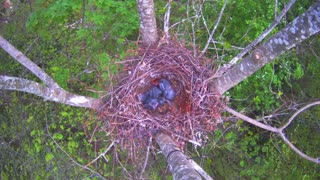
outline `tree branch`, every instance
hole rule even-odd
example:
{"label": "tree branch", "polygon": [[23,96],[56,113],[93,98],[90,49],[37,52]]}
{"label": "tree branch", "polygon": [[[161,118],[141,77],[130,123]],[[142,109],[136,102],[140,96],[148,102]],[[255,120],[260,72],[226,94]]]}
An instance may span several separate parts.
{"label": "tree branch", "polygon": [[171,8],[171,4],[172,0],[169,0],[166,6],[167,10],[164,16],[164,33],[167,38],[170,37],[169,31],[170,25],[170,18]]}
{"label": "tree branch", "polygon": [[42,97],[46,100],[52,101],[60,103],[78,107],[82,107],[94,109],[98,109],[100,106],[101,100],[83,96],[73,94],[64,90],[60,88],[54,89],[56,88],[49,88],[42,85],[36,82],[21,78],[12,77],[8,76],[0,76],[0,90],[13,90],[25,92],[37,95],[38,96]]}
{"label": "tree branch", "polygon": [[50,88],[61,89],[61,87],[47,74],[40,68],[28,58],[20,51],[13,46],[5,39],[0,35],[0,47],[13,57],[16,60],[26,68],[28,69],[43,82]]}
{"label": "tree branch", "polygon": [[[252,54],[247,56],[241,63],[237,64],[231,69],[221,76],[213,80],[213,86],[216,90],[217,93],[222,94],[242,81],[267,64],[286,51],[320,31],[320,1],[316,1],[307,11],[298,17],[292,22],[287,26],[271,38],[265,43],[259,46]],[[213,79],[212,77],[208,79]]]}
{"label": "tree branch", "polygon": [[224,109],[231,114],[249,123],[253,125],[272,132],[278,133],[279,131],[278,129],[262,123],[253,119],[238,112],[226,106],[224,106]]}
{"label": "tree branch", "polygon": [[168,136],[162,133],[158,133],[156,136],[156,140],[159,145],[161,150],[163,154],[166,158],[174,179],[201,179],[201,177],[198,173],[198,172],[205,177],[209,179],[213,179],[207,174],[204,171],[200,166],[195,166],[196,163],[192,161],[188,160],[188,159],[180,150],[175,144],[173,140]]}
{"label": "tree branch", "polygon": [[320,104],[320,101],[316,101],[316,102],[311,103],[303,107],[297,111],[291,116],[286,124],[279,129],[283,130],[289,126],[296,116],[300,114],[300,113],[313,106],[318,105]]}
{"label": "tree branch", "polygon": [[201,57],[204,55],[208,48],[210,43],[213,41],[213,36],[218,26],[219,25],[223,14],[228,1],[229,0],[225,0],[224,4],[221,10],[216,23],[215,24],[213,29],[209,35],[208,41],[207,42],[200,55],[198,56]]}
{"label": "tree branch", "polygon": [[[226,65],[225,64],[223,70],[228,69],[234,65],[245,55],[255,46],[259,43],[268,35],[269,35],[272,30],[280,23],[281,19],[285,16],[287,12],[292,6],[296,1],[297,0],[291,0],[284,8],[280,14],[276,17],[274,22],[270,25],[270,27],[265,30],[258,38],[251,43],[244,49],[235,57],[227,64]],[[220,72],[221,75],[224,72]]]}
{"label": "tree branch", "polygon": [[279,134],[279,135],[289,147],[301,157],[315,163],[320,164],[320,157],[316,158],[311,157],[305,154],[293,145],[285,135],[285,134],[283,131],[284,129],[290,125],[296,116],[300,114],[300,113],[313,106],[318,105],[320,104],[320,101],[316,101],[316,102],[311,103],[303,107],[294,113],[289,119],[287,123],[283,126],[279,128],[272,127],[268,125],[266,125],[248,117],[226,106],[224,106],[224,109],[228,112],[237,117],[249,123],[266,130]]}

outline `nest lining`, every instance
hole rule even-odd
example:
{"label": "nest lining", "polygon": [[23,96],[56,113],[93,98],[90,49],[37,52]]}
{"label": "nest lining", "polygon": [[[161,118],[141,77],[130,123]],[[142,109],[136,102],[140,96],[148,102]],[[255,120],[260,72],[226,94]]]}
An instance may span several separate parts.
{"label": "nest lining", "polygon": [[[206,81],[214,72],[201,63],[205,60],[198,58],[194,58],[192,52],[184,47],[179,43],[172,43],[142,48],[139,52],[139,57],[134,60],[128,60],[124,62],[124,70],[120,79],[118,87],[111,93],[107,100],[105,108],[101,112],[104,123],[103,129],[121,144],[123,148],[132,148],[133,144],[140,148],[148,144],[149,138],[159,131],[165,132],[172,136],[180,146],[184,146],[186,141],[192,141],[201,144],[206,140],[207,133],[211,133],[216,129],[217,121],[220,117],[220,96],[210,91],[210,84]],[[139,102],[137,96],[145,92],[158,83],[162,77],[170,81],[176,93],[175,99],[171,102],[159,107],[155,110],[149,110],[144,108],[142,102]]]}

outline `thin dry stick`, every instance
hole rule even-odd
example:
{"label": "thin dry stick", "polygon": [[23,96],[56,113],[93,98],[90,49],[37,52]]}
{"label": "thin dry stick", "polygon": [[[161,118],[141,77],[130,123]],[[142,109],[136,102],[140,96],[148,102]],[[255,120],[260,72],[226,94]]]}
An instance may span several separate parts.
{"label": "thin dry stick", "polygon": [[215,25],[209,36],[208,40],[204,48],[199,56],[200,57],[202,57],[204,55],[208,48],[210,44],[213,40],[213,36],[218,26],[219,25],[223,14],[228,1],[229,0],[225,0],[225,2],[220,12],[216,23],[215,24]]}
{"label": "thin dry stick", "polygon": [[142,176],[146,168],[147,164],[150,151],[150,149],[152,145],[152,137],[150,137],[149,140],[149,142],[146,155],[144,165],[141,171],[139,179],[142,179]]}
{"label": "thin dry stick", "polygon": [[[128,175],[129,179],[132,179],[132,176],[127,170],[121,162],[118,156],[117,150],[113,151],[115,152],[114,157],[115,155],[115,158],[119,164],[122,168],[123,171]],[[116,144],[115,147],[116,149]]]}
{"label": "thin dry stick", "polygon": [[171,8],[171,4],[172,0],[169,0],[166,6],[167,10],[164,16],[164,33],[167,38],[170,37],[169,31],[170,23],[170,18]]}
{"label": "thin dry stick", "polygon": [[[86,167],[97,161],[99,158],[104,157],[105,157],[106,153],[114,146],[115,141],[112,141],[112,142],[106,150],[93,160],[89,163],[86,165]],[[107,161],[106,157],[105,160]]]}
{"label": "thin dry stick", "polygon": [[46,119],[46,130],[48,134],[48,135],[50,138],[61,151],[76,165],[91,172],[96,175],[100,178],[103,179],[107,179],[105,178],[100,174],[97,172],[86,166],[84,166],[80,164],[71,157],[72,156],[68,154],[54,139],[49,131],[47,120],[47,116]]}

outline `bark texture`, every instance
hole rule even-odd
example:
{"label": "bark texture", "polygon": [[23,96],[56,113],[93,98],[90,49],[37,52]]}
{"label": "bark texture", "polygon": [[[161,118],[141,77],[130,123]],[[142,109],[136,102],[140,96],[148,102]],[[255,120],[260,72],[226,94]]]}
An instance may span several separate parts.
{"label": "bark texture", "polygon": [[158,41],[158,37],[156,21],[154,9],[154,4],[153,0],[137,0],[138,8],[140,23],[140,30],[143,44],[148,45],[156,43]]}
{"label": "bark texture", "polygon": [[94,109],[98,109],[100,107],[101,101],[101,100],[83,96],[73,94],[69,92],[59,88],[58,89],[52,88],[48,88],[36,82],[25,79],[13,77],[5,76],[0,76],[0,90],[12,90],[25,92],[37,95],[38,96],[42,97],[46,100],[52,101],[60,103],[78,107],[82,107]]}
{"label": "bark texture", "polygon": [[162,151],[162,152],[167,159],[168,164],[169,168],[173,175],[173,178],[177,180],[185,180],[189,179],[196,180],[198,179],[201,180],[201,176],[196,172],[192,164],[182,152],[176,146],[172,139],[168,136],[164,134],[160,133],[156,135],[156,140],[160,147]]}
{"label": "bark texture", "polygon": [[320,1],[316,1],[306,12],[298,17],[292,22],[287,26],[271,38],[265,43],[257,47],[252,54],[248,56],[240,63],[235,66],[220,77],[214,80],[213,82],[217,92],[218,93],[222,94],[242,81],[264,66],[266,64],[270,62],[283,53],[296,45],[301,42],[320,31]]}
{"label": "bark texture", "polygon": [[55,89],[61,88],[54,80],[39,67],[25,56],[24,54],[13,46],[5,39],[0,35],[0,47],[6,51],[9,54],[16,60],[26,68],[28,69],[36,76],[41,80],[50,88],[57,88]]}

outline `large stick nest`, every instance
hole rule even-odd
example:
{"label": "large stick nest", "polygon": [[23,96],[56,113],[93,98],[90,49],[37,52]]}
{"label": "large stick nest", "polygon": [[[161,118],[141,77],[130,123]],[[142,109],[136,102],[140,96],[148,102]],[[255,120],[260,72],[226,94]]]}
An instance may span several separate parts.
{"label": "large stick nest", "polygon": [[[143,147],[148,144],[148,140],[156,133],[160,131],[165,132],[175,139],[178,144],[183,147],[186,141],[203,144],[207,137],[207,133],[212,133],[215,129],[220,116],[220,96],[211,91],[210,83],[206,80],[213,75],[213,70],[208,69],[204,63],[205,59],[194,57],[192,52],[181,45],[177,43],[171,43],[151,47],[141,48],[137,57],[133,59],[129,59],[123,62],[124,68],[117,88],[108,96],[106,104],[101,113],[104,120],[104,124],[103,129],[120,143],[124,148]],[[145,92],[157,83],[162,77],[170,81],[177,95],[172,102],[159,107],[155,110],[146,109],[138,99],[138,95]]]}

